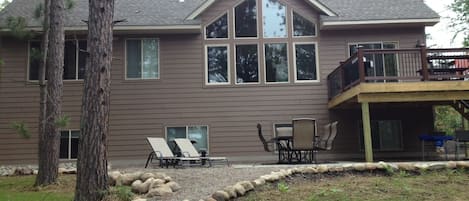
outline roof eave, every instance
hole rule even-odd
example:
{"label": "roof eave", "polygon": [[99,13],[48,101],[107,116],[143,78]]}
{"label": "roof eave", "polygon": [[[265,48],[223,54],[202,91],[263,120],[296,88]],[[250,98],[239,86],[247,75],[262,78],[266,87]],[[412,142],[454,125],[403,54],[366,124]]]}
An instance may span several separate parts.
{"label": "roof eave", "polygon": [[425,26],[432,26],[440,22],[440,18],[426,18],[424,19],[404,19],[382,20],[367,20],[345,21],[322,21],[321,24],[321,29],[338,29],[345,28],[353,26],[353,27],[362,26],[390,25],[394,25],[403,24],[401,25],[410,24],[421,24]]}
{"label": "roof eave", "polygon": [[[170,25],[148,26],[144,25],[142,26],[116,26],[112,29],[117,32],[126,31],[132,31],[153,32],[177,33],[200,33],[201,26],[199,25]],[[87,31],[89,27],[85,26],[69,26],[64,28],[66,32],[73,31]],[[31,28],[26,28],[26,30],[31,31],[36,31],[38,32],[42,31],[42,27],[29,27]],[[6,28],[0,30],[2,32],[9,32],[10,30]]]}
{"label": "roof eave", "polygon": [[193,20],[197,17],[202,13],[209,7],[214,3],[215,3],[216,0],[206,0],[205,2],[196,9],[190,14],[186,18],[186,20]]}
{"label": "roof eave", "polygon": [[318,9],[324,13],[328,16],[333,16],[331,17],[337,16],[338,16],[338,15],[322,3],[316,0],[307,0],[310,4]]}

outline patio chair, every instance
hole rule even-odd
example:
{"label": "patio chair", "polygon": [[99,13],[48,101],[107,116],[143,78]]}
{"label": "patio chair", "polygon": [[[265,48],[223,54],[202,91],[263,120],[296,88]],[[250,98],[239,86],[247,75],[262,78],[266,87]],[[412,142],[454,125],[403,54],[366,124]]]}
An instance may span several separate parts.
{"label": "patio chair", "polygon": [[314,119],[306,118],[299,119],[293,119],[292,124],[293,125],[292,146],[289,159],[291,161],[295,158],[299,163],[306,162],[312,162],[314,157],[313,152],[313,148],[314,148],[313,144],[316,134],[316,122]]}
{"label": "patio chair", "polygon": [[174,141],[181,152],[182,155],[186,158],[195,158],[200,159],[203,161],[207,161],[209,164],[209,166],[212,166],[212,162],[218,161],[222,161],[226,162],[227,165],[229,165],[229,160],[225,157],[215,157],[201,156],[193,145],[189,139],[183,138],[175,138]]}
{"label": "patio chair", "polygon": [[258,123],[257,126],[258,132],[258,136],[260,140],[263,145],[264,150],[267,152],[271,152],[271,150],[269,148],[269,142],[270,140],[268,141],[265,139],[262,133],[262,128],[261,124]]}
{"label": "patio chair", "polygon": [[145,165],[146,169],[150,163],[156,158],[159,162],[160,167],[165,167],[163,166],[169,167],[170,164],[174,167],[179,164],[177,163],[180,162],[186,162],[184,161],[192,162],[200,160],[196,158],[194,158],[176,157],[172,152],[165,140],[165,139],[161,138],[151,137],[147,137],[148,142],[152,148],[152,152],[150,152]]}
{"label": "patio chair", "polygon": [[[337,129],[338,121],[334,121],[336,122],[330,123],[324,126],[324,131],[322,135],[318,136],[316,140],[315,139],[314,150],[315,152],[320,151],[327,151],[332,150],[332,148],[333,142],[337,134]],[[317,163],[317,156],[315,159],[315,163]]]}

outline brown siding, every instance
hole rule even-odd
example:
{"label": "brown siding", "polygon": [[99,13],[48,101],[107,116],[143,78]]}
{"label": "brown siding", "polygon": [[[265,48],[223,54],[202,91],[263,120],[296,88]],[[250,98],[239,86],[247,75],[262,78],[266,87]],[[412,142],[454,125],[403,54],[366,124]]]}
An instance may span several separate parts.
{"label": "brown siding", "polygon": [[[303,117],[317,118],[320,128],[329,121],[329,112],[327,108],[327,95],[326,76],[346,58],[347,42],[386,41],[399,41],[400,47],[410,47],[416,44],[416,40],[424,38],[423,27],[402,29],[339,31],[319,32],[318,40],[321,83],[303,84],[293,84],[290,78],[290,84],[235,86],[204,86],[204,45],[203,35],[145,35],[145,37],[158,37],[160,41],[160,80],[125,80],[125,59],[124,42],[126,38],[133,38],[138,36],[117,35],[114,44],[114,58],[112,70],[111,115],[111,132],[109,152],[110,159],[139,159],[143,162],[150,149],[145,139],[148,135],[164,137],[166,126],[209,125],[209,147],[211,155],[238,156],[251,156],[265,153],[257,137],[256,124],[261,122],[266,135],[272,135],[272,127],[274,123],[289,123],[292,118]],[[0,91],[0,164],[34,162],[37,154],[37,135],[38,89],[35,83],[26,82],[27,68],[27,43],[3,37],[0,54],[4,60],[4,65],[1,70]],[[70,129],[79,129],[79,123],[82,88],[82,81],[65,81],[63,112],[71,117]],[[357,152],[357,136],[347,132],[340,132],[335,145],[337,152]],[[224,0],[216,3],[201,16],[204,25],[232,7],[237,1]],[[9,125],[16,121],[25,121],[33,134],[31,139],[21,139]],[[300,0],[288,1],[292,8],[313,19],[317,19],[317,13]]]}

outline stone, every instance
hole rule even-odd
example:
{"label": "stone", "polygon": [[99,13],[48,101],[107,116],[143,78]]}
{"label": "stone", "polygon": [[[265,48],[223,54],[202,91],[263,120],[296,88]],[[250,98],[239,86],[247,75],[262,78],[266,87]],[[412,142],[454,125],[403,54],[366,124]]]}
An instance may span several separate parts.
{"label": "stone", "polygon": [[353,167],[355,171],[365,171],[366,169],[366,168],[365,164],[361,163],[356,163],[358,164],[353,164]]}
{"label": "stone", "polygon": [[131,187],[132,192],[142,194],[142,193],[146,193],[146,191],[148,190],[147,188],[145,192],[145,189],[142,189],[142,184],[144,183],[140,180],[135,180],[137,181],[132,182]]}
{"label": "stone", "polygon": [[63,173],[64,174],[76,174],[77,173],[77,169],[75,168],[68,168],[70,169],[66,169]]}
{"label": "stone", "polygon": [[243,196],[246,192],[246,191],[242,185],[238,183],[237,185],[236,183],[233,187],[235,190],[238,196]]}
{"label": "stone", "polygon": [[447,161],[446,167],[450,169],[454,169],[457,168],[457,163],[453,161],[449,161],[448,163]]}
{"label": "stone", "polygon": [[402,170],[409,171],[415,171],[417,168],[413,165],[409,163],[400,163],[396,165],[398,166],[398,168]]}
{"label": "stone", "polygon": [[320,165],[317,167],[318,173],[325,173],[329,171],[329,168],[325,165]]}
{"label": "stone", "polygon": [[337,167],[332,167],[328,170],[331,172],[343,172],[344,170],[344,168],[340,166],[335,166]]}
{"label": "stone", "polygon": [[378,165],[374,163],[365,163],[365,168],[368,170],[374,170],[378,169]]}
{"label": "stone", "polygon": [[33,174],[36,175],[38,174],[38,170],[33,170]]}
{"label": "stone", "polygon": [[145,181],[150,178],[154,178],[156,176],[152,173],[145,173],[141,175],[140,178],[142,181]]}
{"label": "stone", "polygon": [[254,186],[250,183],[252,182],[246,181],[240,181],[242,182],[237,182],[241,185],[242,185],[246,192],[250,191],[254,189]]}
{"label": "stone", "polygon": [[164,180],[167,175],[163,173],[159,172],[155,172],[157,173],[152,173],[154,174],[154,178],[157,179],[159,179]]}
{"label": "stone", "polygon": [[460,161],[456,162],[457,167],[460,168],[469,168],[469,161]]}
{"label": "stone", "polygon": [[431,165],[430,163],[428,169],[431,170],[438,170],[445,169],[447,167],[446,164],[440,163],[432,163]]}
{"label": "stone", "polygon": [[353,164],[346,164],[342,165],[342,167],[344,170],[345,171],[350,171],[354,169]]}
{"label": "stone", "polygon": [[17,168],[16,170],[15,168],[14,175],[31,175],[33,174],[33,170],[29,168]]}
{"label": "stone", "polygon": [[217,201],[217,200],[211,197],[209,197],[203,200],[200,201]]}
{"label": "stone", "polygon": [[237,196],[237,194],[235,188],[232,186],[228,186],[223,189],[223,190],[228,193],[230,198],[236,198]]}
{"label": "stone", "polygon": [[152,178],[147,179],[145,182],[144,181],[141,185],[142,192],[147,193],[149,191],[150,187],[154,181],[156,179]]}
{"label": "stone", "polygon": [[156,188],[150,189],[146,196],[149,197],[158,197],[156,196],[164,197],[172,195],[173,193],[170,187],[168,186],[163,185]]}
{"label": "stone", "polygon": [[264,179],[260,178],[256,179],[253,181],[253,182],[256,187],[259,186],[261,186],[265,184],[266,182]]}
{"label": "stone", "polygon": [[150,185],[149,189],[150,187],[150,189],[157,188],[163,185],[164,183],[165,185],[165,181],[160,179],[153,179],[151,184]]}
{"label": "stone", "polygon": [[317,170],[319,169],[315,167],[310,167],[302,169],[302,172],[300,173],[307,174],[316,174],[320,171]]}
{"label": "stone", "polygon": [[58,169],[58,173],[61,174],[63,174],[66,170],[66,168],[60,167]]}
{"label": "stone", "polygon": [[147,201],[147,199],[141,198],[137,198],[133,200],[131,201]]}
{"label": "stone", "polygon": [[166,183],[172,181],[172,178],[168,176],[165,176],[163,179]]}
{"label": "stone", "polygon": [[212,194],[212,198],[218,201],[226,201],[230,199],[230,195],[227,192],[223,191],[216,191],[216,192]]}
{"label": "stone", "polygon": [[181,186],[177,183],[173,181],[171,181],[165,184],[166,185],[167,185],[171,188],[173,192],[179,191],[181,188]]}
{"label": "stone", "polygon": [[121,174],[119,171],[111,171],[113,172],[108,172],[109,181],[109,185],[113,186],[116,185],[117,181],[117,180]]}

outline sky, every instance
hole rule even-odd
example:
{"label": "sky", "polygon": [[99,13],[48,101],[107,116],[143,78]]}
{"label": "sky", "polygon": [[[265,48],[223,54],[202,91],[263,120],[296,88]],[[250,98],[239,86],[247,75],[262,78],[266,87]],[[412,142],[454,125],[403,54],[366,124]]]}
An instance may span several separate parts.
{"label": "sky", "polygon": [[[456,15],[447,7],[455,0],[424,0],[429,6],[441,16],[440,23],[432,27],[426,27],[426,33],[430,35],[430,39],[427,40],[427,46],[432,47],[438,47],[442,48],[453,47],[462,47],[462,36],[457,37],[454,41],[452,39],[454,34],[448,26],[450,22],[450,17]],[[3,3],[4,0],[0,0],[0,3]]]}

